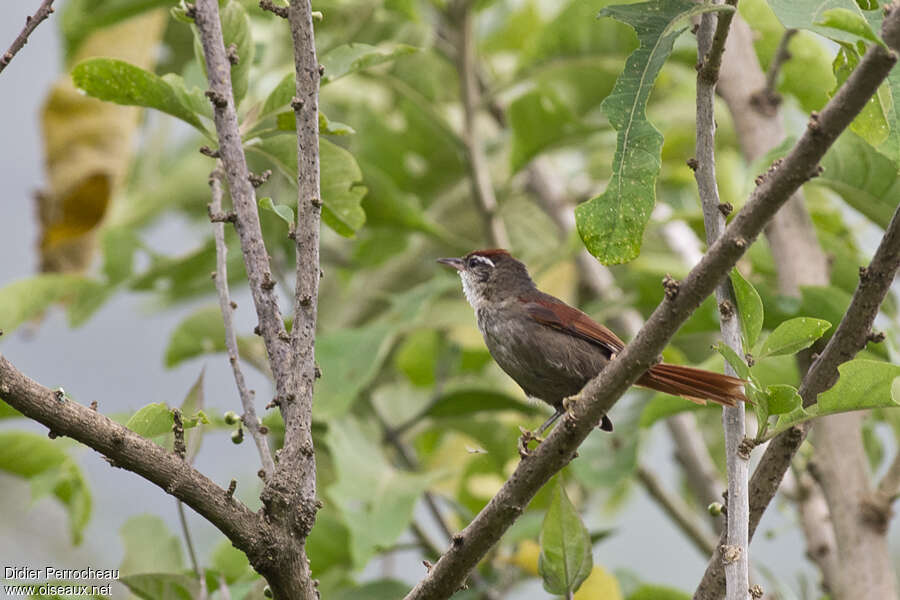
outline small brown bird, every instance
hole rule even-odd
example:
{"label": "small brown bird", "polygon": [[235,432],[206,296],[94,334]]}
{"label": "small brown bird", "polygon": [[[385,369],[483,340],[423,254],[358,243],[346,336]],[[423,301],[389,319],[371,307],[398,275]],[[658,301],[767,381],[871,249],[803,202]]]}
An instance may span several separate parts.
{"label": "small brown bird", "polygon": [[[461,258],[442,258],[437,261],[459,271],[466,298],[476,312],[478,327],[494,360],[528,395],[552,406],[556,411],[537,431],[538,436],[564,413],[563,400],[576,394],[624,348],[624,342],[611,331],[582,312],[537,289],[524,264],[502,249],[476,250]],[[637,381],[637,385],[682,397],[701,404],[711,401],[729,407],[746,400],[741,379],[696,368],[661,363],[652,367]],[[600,428],[611,432],[612,424],[605,415]]]}

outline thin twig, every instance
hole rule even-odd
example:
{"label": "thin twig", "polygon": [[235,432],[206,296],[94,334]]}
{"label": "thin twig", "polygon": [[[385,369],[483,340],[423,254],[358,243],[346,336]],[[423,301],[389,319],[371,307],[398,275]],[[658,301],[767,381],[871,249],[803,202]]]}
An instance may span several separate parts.
{"label": "thin twig", "polygon": [[798,29],[787,29],[784,33],[779,43],[778,47],[766,74],[766,84],[762,92],[767,98],[772,99],[778,98],[776,87],[779,74],[784,63],[792,58],[791,54],[788,48],[790,42],[793,36],[798,33]]}
{"label": "thin twig", "polygon": [[666,513],[704,556],[712,554],[715,549],[716,540],[695,518],[689,507],[676,495],[666,490],[662,483],[654,473],[642,465],[638,465],[635,473],[638,480],[648,494]]}
{"label": "thin twig", "polygon": [[505,227],[498,213],[498,206],[490,175],[489,168],[480,137],[476,120],[478,107],[480,106],[480,93],[477,76],[476,44],[474,37],[474,18],[471,8],[471,0],[458,0],[451,9],[455,13],[459,26],[458,50],[456,54],[463,114],[463,139],[467,154],[473,193],[487,228],[487,237],[491,244],[497,247],[509,248],[509,239]]}
{"label": "thin twig", "polygon": [[[703,440],[702,433],[699,428],[695,417],[691,413],[683,412],[668,418],[666,424],[676,448],[676,459],[684,470],[691,488],[697,496],[700,502],[705,506],[722,500],[722,492],[725,488],[725,484],[720,478],[716,467]],[[718,524],[724,520],[720,517],[713,517],[713,521]]]}
{"label": "thin twig", "polygon": [[[260,429],[255,408],[253,395],[247,387],[240,363],[240,358],[233,318],[233,310],[228,283],[227,266],[227,250],[223,221],[212,222],[216,249],[216,265],[215,282],[224,328],[226,349],[243,409],[242,421],[244,426],[249,431],[258,451],[262,466],[268,479],[274,472],[275,466],[266,438]],[[219,165],[210,176],[210,184],[212,192],[211,211],[215,214],[221,213],[223,192],[221,180],[224,176]]]}
{"label": "thin twig", "polygon": [[[458,589],[466,576],[524,510],[528,502],[547,481],[573,458],[576,448],[593,430],[622,394],[651,366],[679,327],[713,290],[793,192],[816,173],[816,166],[831,145],[871,98],[896,62],[896,54],[878,46],[869,50],[843,86],[808,128],[777,170],[761,182],[720,239],[710,248],[701,261],[680,284],[670,286],[671,291],[650,317],[633,341],[571,400],[568,413],[548,437],[522,461],[490,502],[458,536],[458,542],[451,547],[407,596],[408,600],[447,598]],[[900,25],[900,10],[895,17],[892,13],[884,22]],[[888,42],[892,47],[900,47],[899,35]]]}
{"label": "thin twig", "polygon": [[54,0],[43,0],[42,4],[33,16],[26,17],[26,23],[23,29],[15,39],[9,48],[0,58],[0,74],[4,70],[14,57],[24,46],[27,42],[28,38],[38,25],[47,18],[55,11],[52,5]]}
{"label": "thin twig", "polygon": [[882,495],[889,503],[895,500],[900,492],[900,451],[899,449],[889,467],[878,484],[877,489],[878,493]]}
{"label": "thin twig", "polygon": [[[714,110],[715,88],[732,13],[704,13],[697,34],[698,54],[703,57],[703,66],[698,74],[696,88],[696,166],[694,172],[702,205],[707,243],[709,247],[721,237],[725,229],[725,217],[721,211],[715,171],[715,119]],[[725,441],[728,492],[727,497],[726,541],[731,559],[725,566],[727,600],[744,600],[748,598],[749,582],[749,501],[748,497],[749,457],[739,449],[746,435],[745,412],[744,405],[724,407],[722,417]],[[720,325],[723,341],[739,356],[743,355],[740,323],[732,311],[722,311]],[[729,280],[725,280],[716,287],[717,305],[737,305]],[[727,362],[724,369],[728,375],[738,376]]]}
{"label": "thin twig", "polygon": [[206,583],[200,568],[189,529],[182,501],[176,499],[179,520],[192,568],[202,585]]}

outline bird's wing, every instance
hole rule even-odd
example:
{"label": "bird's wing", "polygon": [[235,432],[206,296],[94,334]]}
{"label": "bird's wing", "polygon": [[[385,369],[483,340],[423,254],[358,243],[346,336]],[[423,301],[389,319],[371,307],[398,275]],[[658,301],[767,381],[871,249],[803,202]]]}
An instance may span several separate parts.
{"label": "bird's wing", "polygon": [[592,319],[584,313],[558,300],[532,299],[520,299],[523,303],[526,313],[537,322],[597,345],[607,350],[612,354],[618,354],[625,346],[624,342],[610,330]]}

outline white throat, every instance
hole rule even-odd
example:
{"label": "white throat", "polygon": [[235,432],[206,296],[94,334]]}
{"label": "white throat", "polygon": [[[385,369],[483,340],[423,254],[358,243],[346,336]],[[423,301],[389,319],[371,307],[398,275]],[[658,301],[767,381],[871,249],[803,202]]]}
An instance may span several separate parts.
{"label": "white throat", "polygon": [[478,289],[478,285],[470,280],[471,275],[463,271],[459,272],[462,283],[463,290],[466,298],[469,303],[473,308],[477,312],[486,300],[483,295]]}

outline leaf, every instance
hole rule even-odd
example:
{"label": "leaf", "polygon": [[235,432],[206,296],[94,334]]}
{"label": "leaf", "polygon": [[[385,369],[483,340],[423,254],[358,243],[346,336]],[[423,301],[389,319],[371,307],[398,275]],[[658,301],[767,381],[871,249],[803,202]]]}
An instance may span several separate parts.
{"label": "leaf", "polygon": [[737,269],[732,269],[730,275],[731,282],[734,290],[740,316],[742,332],[748,349],[754,345],[761,331],[764,317],[762,301],[756,289],[747,281],[743,277]]}
{"label": "leaf", "polygon": [[228,540],[224,539],[215,548],[212,553],[210,561],[212,566],[220,572],[225,579],[226,583],[230,585],[240,580],[251,578],[255,575],[244,552],[238,549]]}
{"label": "leaf", "polygon": [[661,68],[671,52],[675,40],[686,28],[680,24],[692,16],[711,11],[734,10],[726,5],[697,4],[689,0],[665,0],[628,5],[609,6],[601,11],[601,16],[610,16],[631,25],[638,35],[640,46],[629,58],[611,93],[600,106],[617,132],[617,145],[612,166],[612,176],[604,193],[576,207],[577,229],[587,249],[604,264],[617,264],[631,260],[639,254],[645,227],[655,203],[655,188],[661,165],[662,134],[646,119],[645,110],[651,89]]}
{"label": "leaf", "polygon": [[62,7],[59,23],[63,38],[66,58],[70,60],[81,44],[85,40],[94,32],[100,29],[109,29],[111,25],[130,19],[139,14],[161,7],[171,6],[173,0],[68,0]]}
{"label": "leaf", "polygon": [[432,418],[456,417],[481,413],[491,411],[515,411],[528,415],[540,414],[540,409],[533,404],[522,402],[511,396],[494,390],[474,388],[466,389],[458,389],[441,396],[430,408],[426,414]]}
{"label": "leaf", "polygon": [[260,111],[259,120],[267,117],[281,110],[290,104],[296,90],[294,72],[284,76],[266,98]]}
{"label": "leaf", "polygon": [[192,600],[198,597],[200,590],[199,584],[196,578],[185,575],[170,573],[147,573],[120,577],[119,581],[138,597],[147,600]]}
{"label": "leaf", "polygon": [[578,513],[566,494],[561,477],[558,476],[554,494],[544,520],[540,535],[541,552],[538,564],[538,570],[542,578],[544,588],[548,593],[564,595],[571,594],[578,589],[591,572],[593,566],[592,551],[589,534]]}
{"label": "leaf", "polygon": [[125,426],[133,431],[146,438],[153,438],[168,433],[172,431],[174,421],[172,413],[168,406],[164,403],[151,403],[141,408],[131,416]]}
{"label": "leaf", "polygon": [[231,64],[231,76],[235,105],[239,106],[249,87],[249,73],[254,57],[254,46],[251,34],[249,16],[241,3],[235,0],[229,0],[220,13],[224,43],[227,50],[231,44],[235,45],[238,60],[237,64]]}
{"label": "leaf", "polygon": [[0,471],[27,479],[31,484],[33,497],[37,498],[46,493],[52,493],[65,508],[68,515],[72,543],[76,545],[81,544],[83,532],[90,518],[92,503],[92,498],[89,487],[79,466],[66,452],[61,442],[51,440],[44,436],[29,432],[6,430],[0,432]]}
{"label": "leaf", "polygon": [[338,46],[328,51],[321,57],[320,62],[325,68],[321,83],[325,85],[349,74],[394,60],[399,57],[417,52],[418,48],[404,44],[400,44],[390,48],[382,48],[360,43],[351,43]]}
{"label": "leaf", "polygon": [[104,230],[102,238],[102,244],[104,260],[103,272],[108,282],[112,284],[118,284],[132,275],[134,256],[141,243],[140,239],[134,230],[126,227],[114,227]]}
{"label": "leaf", "polygon": [[824,169],[821,176],[813,179],[809,184],[825,186],[839,195],[846,203],[883,228],[887,227],[900,200],[900,182],[896,163],[880,153],[863,139],[852,132],[844,132],[826,154],[821,163]]}
{"label": "leaf", "polygon": [[532,158],[555,145],[574,139],[596,129],[582,122],[552,89],[538,89],[524,94],[511,103],[507,112],[508,122],[513,134],[510,155],[511,171],[515,173],[528,164]]}
{"label": "leaf", "polygon": [[887,47],[874,32],[867,21],[859,12],[859,10],[853,11],[846,8],[833,8],[824,11],[821,15],[821,20],[815,23],[815,25],[838,30],[845,32],[862,39],[876,43],[884,47]]}
{"label": "leaf", "polygon": [[790,413],[801,406],[802,400],[796,388],[790,385],[776,384],[767,387],[766,392],[768,399],[768,413],[771,415],[777,415]]}
{"label": "leaf", "polygon": [[602,567],[594,565],[588,577],[574,595],[573,600],[622,600],[623,597],[619,583],[615,576],[607,571]]}
{"label": "leaf", "polygon": [[[338,233],[349,237],[365,223],[365,213],[359,204],[366,193],[366,188],[361,185],[362,173],[352,154],[346,150],[324,139],[319,140],[322,203],[322,220]],[[264,139],[260,143],[247,146],[248,151],[256,152],[270,159],[292,184],[296,186],[297,168],[297,156],[296,137],[291,135],[277,135]]]}
{"label": "leaf", "polygon": [[817,404],[820,415],[863,409],[899,406],[891,397],[891,388],[893,380],[900,375],[900,366],[883,362],[861,359],[855,359],[840,365],[838,369],[840,374],[838,381],[832,388],[819,396]]}
{"label": "leaf", "polygon": [[205,366],[184,398],[180,408],[183,416],[189,423],[185,423],[186,460],[190,465],[193,461],[200,449],[205,429],[201,428],[192,429],[200,422],[209,423],[202,411],[205,405],[205,400],[203,388],[205,373]]}
{"label": "leaf", "polygon": [[[869,143],[877,147],[888,139],[892,126],[887,117],[888,107],[891,103],[887,86],[883,85],[878,88],[877,93],[870,97],[859,114],[854,119],[849,127],[850,131],[857,134]],[[833,68],[837,83],[831,95],[833,96],[846,81],[857,67],[861,59],[856,46],[848,44],[842,44],[833,62]]]}
{"label": "leaf", "polygon": [[751,377],[749,368],[745,361],[729,346],[723,342],[719,342],[712,347],[723,356],[738,376],[742,379],[749,381]]}
{"label": "leaf", "polygon": [[334,595],[335,600],[393,600],[404,597],[410,591],[410,585],[394,579],[382,579],[363,584],[352,589],[346,589]]}
{"label": "leaf", "polygon": [[211,103],[202,90],[198,86],[193,86],[189,91],[182,76],[174,73],[167,73],[161,77],[172,89],[181,104],[198,115],[213,119],[213,112]]}
{"label": "leaf", "polygon": [[808,347],[832,327],[828,321],[806,317],[799,317],[782,322],[765,340],[759,353],[758,358],[788,354],[793,354]]}
{"label": "leaf", "polygon": [[207,132],[195,114],[187,107],[182,104],[172,86],[163,79],[150,72],[121,60],[108,58],[93,58],[81,62],[72,69],[72,78],[75,85],[91,96],[119,104],[153,108],[176,117],[190,124],[202,132]]}
{"label": "leaf", "polygon": [[[859,18],[864,18],[861,10],[854,0],[779,0],[769,0],[769,4],[785,28],[802,29],[807,29],[833,40],[853,44],[860,39],[859,35],[839,27],[826,26],[820,23],[826,20],[826,13],[832,13],[832,22],[849,22],[848,12]],[[832,12],[840,8],[840,12]],[[837,19],[840,15],[844,15],[841,19]]]}
{"label": "leaf", "polygon": [[286,205],[282,204],[275,205],[270,197],[263,197],[258,200],[258,204],[261,209],[272,211],[288,225],[289,229],[293,228],[295,223],[294,212],[292,208]]}
{"label": "leaf", "polygon": [[381,449],[354,416],[329,422],[326,441],[337,474],[335,482],[326,489],[333,504],[337,506],[350,532],[350,552],[355,568],[363,568],[377,551],[392,546],[407,528],[413,516],[413,509],[420,494],[426,489],[430,476],[405,473],[392,467],[382,453]]}
{"label": "leaf", "polygon": [[59,301],[75,298],[91,281],[79,275],[49,273],[30,277],[8,284],[0,289],[0,330],[7,334],[13,331],[26,321],[38,317],[52,305]]}
{"label": "leaf", "polygon": [[159,517],[152,515],[139,515],[128,518],[119,531],[124,545],[124,555],[120,568],[123,575],[131,575],[139,573],[168,573],[181,571],[184,566],[181,544],[178,537],[172,534],[165,522]]}
{"label": "leaf", "polygon": [[627,600],[691,600],[691,595],[672,587],[647,584],[641,584],[635,591],[628,595]]}

